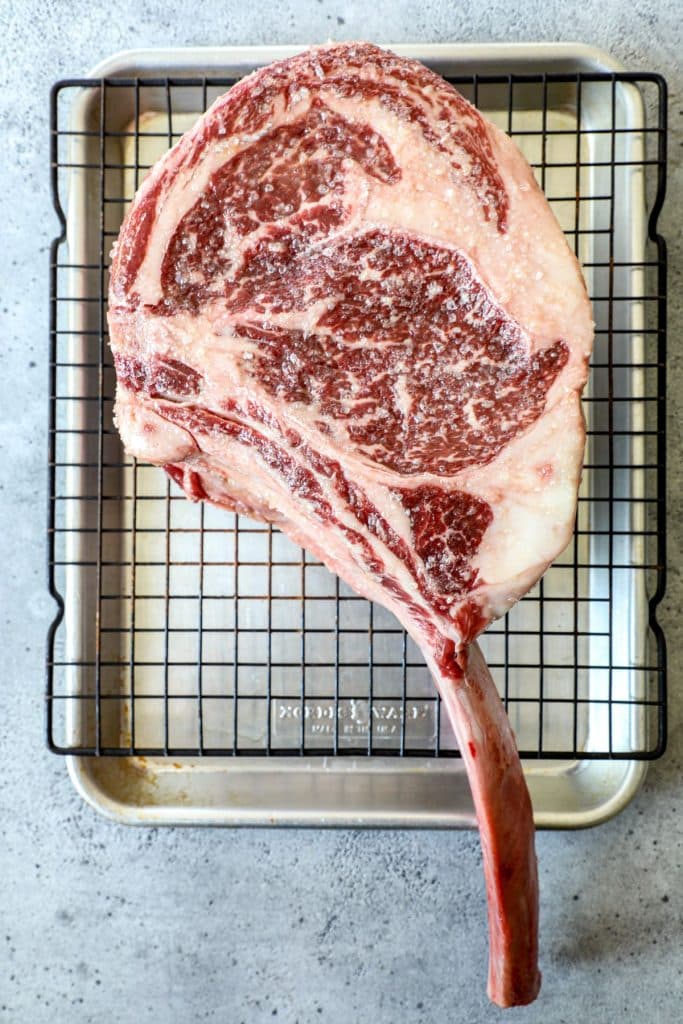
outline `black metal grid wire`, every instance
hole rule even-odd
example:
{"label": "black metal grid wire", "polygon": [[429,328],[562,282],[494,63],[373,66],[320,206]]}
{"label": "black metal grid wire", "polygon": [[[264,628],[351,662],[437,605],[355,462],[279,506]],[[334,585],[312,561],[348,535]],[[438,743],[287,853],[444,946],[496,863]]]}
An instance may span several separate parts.
{"label": "black metal grid wire", "polygon": [[[233,78],[71,79],[57,83],[51,93],[51,180],[54,205],[63,230],[50,249],[48,582],[58,610],[47,637],[47,735],[52,751],[84,755],[253,756],[341,755],[458,756],[420,654],[390,616],[359,598],[271,527],[186,501],[160,470],[131,462],[123,453],[112,419],[114,379],[106,332],[106,293],[109,253],[125,208],[146,169],[149,144],[171,145],[182,131],[184,114],[204,110]],[[658,74],[465,75],[450,80],[482,109],[493,104],[509,134],[524,145],[591,283],[597,327],[591,391],[586,394],[589,446],[573,544],[530,595],[488,631],[484,646],[525,758],[655,758],[666,742],[665,641],[655,613],[665,588],[665,409],[666,246],[656,227],[665,194],[667,85]],[[646,242],[640,254],[629,242],[632,170],[644,176],[647,197]],[[637,129],[622,120],[622,103],[638,89],[646,119]],[[88,104],[77,128],[72,115],[74,102]],[[67,238],[66,202],[71,225],[83,234]],[[149,110],[163,113],[163,131],[150,117]],[[81,198],[66,191],[77,180]]]}

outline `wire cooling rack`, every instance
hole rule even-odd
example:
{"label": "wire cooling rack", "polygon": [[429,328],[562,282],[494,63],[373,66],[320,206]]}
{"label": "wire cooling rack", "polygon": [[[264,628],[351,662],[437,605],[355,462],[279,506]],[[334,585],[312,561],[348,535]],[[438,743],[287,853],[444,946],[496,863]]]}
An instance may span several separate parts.
{"label": "wire cooling rack", "polygon": [[[251,756],[310,755],[457,756],[458,752],[419,652],[386,611],[363,600],[273,528],[187,501],[159,469],[135,463],[123,453],[111,416],[115,381],[107,343],[106,306],[109,254],[127,205],[149,166],[233,80],[215,78],[66,80],[55,85],[51,97],[53,203],[64,230],[51,246],[48,577],[59,610],[49,632],[47,663],[47,733],[52,751],[84,755]],[[666,248],[656,228],[666,185],[666,86],[653,74],[550,74],[458,77],[452,83],[511,134],[527,155],[585,271],[595,311],[596,343],[585,407],[588,424],[587,457],[573,543],[532,592],[486,634],[483,645],[525,758],[654,758],[665,746],[665,645],[655,614],[665,586],[664,459]]]}

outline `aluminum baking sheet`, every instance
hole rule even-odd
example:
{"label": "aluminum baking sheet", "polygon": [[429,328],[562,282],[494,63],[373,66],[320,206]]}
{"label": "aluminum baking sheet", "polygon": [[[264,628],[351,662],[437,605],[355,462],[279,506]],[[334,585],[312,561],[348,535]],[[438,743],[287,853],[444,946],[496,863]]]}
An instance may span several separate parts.
{"label": "aluminum baking sheet", "polygon": [[[144,823],[355,825],[450,827],[475,825],[466,777],[460,760],[381,756],[395,747],[398,696],[390,673],[374,682],[384,701],[374,706],[343,694],[334,702],[323,669],[308,678],[304,720],[299,701],[273,694],[270,721],[264,721],[259,701],[239,716],[239,746],[259,748],[266,732],[282,747],[329,745],[331,708],[339,718],[339,745],[361,746],[372,727],[374,757],[69,757],[69,771],[84,798],[118,821]],[[258,577],[268,531],[258,524],[244,524],[238,535],[226,514],[176,501],[170,539],[162,499],[168,486],[163,474],[154,467],[123,468],[115,484],[131,497],[109,527],[120,540],[120,560],[136,561],[136,587],[109,612],[116,621],[137,624],[133,647],[128,633],[115,631],[105,639],[108,657],[136,663],[135,690],[131,700],[111,702],[112,713],[97,723],[105,744],[127,743],[134,727],[136,747],[195,747],[199,728],[205,748],[229,746],[237,740],[222,702],[225,672],[204,676],[214,701],[204,700],[199,723],[196,699],[183,700],[189,671],[163,679],[166,696],[177,697],[169,720],[167,703],[159,702],[159,638],[169,606],[153,607],[145,596],[163,591],[196,596],[196,579],[186,568],[196,562],[198,516],[221,536],[226,527],[251,571],[233,580],[233,593],[245,598],[264,589]],[[603,749],[609,729],[612,749],[622,753],[640,745],[642,720],[627,700],[641,695],[642,674],[625,670],[612,684],[611,697],[625,700],[623,716],[605,715],[604,696],[610,655],[603,637],[610,633],[628,665],[639,666],[646,657],[647,604],[642,575],[627,568],[642,562],[641,540],[633,534],[642,524],[639,504],[622,503],[612,512],[612,524],[626,550],[618,593],[609,606],[587,601],[579,646],[558,643],[553,662],[570,667],[578,651],[582,663],[592,667],[582,682],[586,699],[578,704],[549,671],[542,682],[547,694],[556,685],[556,701],[542,708],[545,749],[563,748],[571,715],[577,750]],[[557,100],[543,109],[522,106],[511,113],[492,86],[477,97],[482,112],[506,129],[512,116],[517,141],[532,162],[558,165],[543,180],[562,226],[572,229],[575,194],[596,195],[616,156],[626,163],[643,157],[637,133],[645,117],[639,90],[625,85],[616,95],[618,123],[632,130],[617,142],[632,151],[615,153],[608,129],[611,117],[587,88],[583,89],[580,178],[576,175],[577,111]],[[625,805],[641,783],[647,764],[638,760],[600,761],[579,758],[524,762],[538,827],[580,827],[603,821]],[[445,74],[620,70],[609,56],[580,46],[394,46],[397,52],[417,58]],[[77,665],[92,657],[94,578],[84,566],[93,558],[93,504],[75,501],[64,511],[68,536],[63,651],[70,694],[91,694],[91,673]],[[104,182],[105,193],[131,196],[139,183],[131,167],[152,163],[196,118],[201,106],[174,107],[171,120],[162,87],[137,111],[142,136],[126,137],[133,113],[129,103],[106,113],[122,134],[115,164],[129,165]],[[300,47],[122,53],[94,69],[93,76],[240,75],[261,64],[296,52]],[[73,167],[67,213],[71,295],[96,300],[104,282],[76,268],[97,258],[92,218],[99,184],[89,170]],[[605,539],[597,530],[606,513],[596,473],[584,479],[582,512],[592,532],[577,539],[582,589],[596,595],[604,585]],[[455,745],[447,723],[438,719],[430,679],[416,670],[406,711],[405,743],[429,746],[437,734],[443,749]],[[629,198],[614,232],[623,261],[641,260],[645,244],[645,200],[642,168],[623,167],[621,193]],[[538,671],[518,671],[509,711],[520,749],[533,749],[538,737]],[[614,316],[631,332],[627,390],[636,397],[642,390],[642,303],[615,303]],[[198,658],[196,616],[190,602],[178,601],[173,663],[190,667]],[[538,659],[538,602],[517,605],[516,661],[533,665]],[[263,602],[245,600],[240,613],[230,598],[213,606],[218,635],[226,638],[237,614],[244,614],[246,628],[264,620]],[[67,494],[86,493],[94,482],[77,433],[72,434]],[[599,203],[582,204],[580,258],[589,265],[596,260],[596,227],[605,214]],[[73,109],[72,130],[92,131],[102,96],[87,89]],[[567,575],[551,569],[545,584],[557,616],[571,614]],[[76,746],[89,726],[86,701],[69,702],[68,732]],[[98,394],[91,365],[70,370],[71,394]],[[322,567],[311,577],[312,597],[339,594],[339,583]],[[619,464],[639,464],[638,437],[616,439],[614,455]],[[93,402],[73,403],[68,411],[71,431],[92,426]],[[643,295],[642,271],[631,268],[615,288],[616,295]],[[386,628],[387,660],[402,641],[387,614],[375,609],[375,626]],[[76,301],[71,315],[74,332],[93,325],[93,305]],[[495,624],[481,643],[493,666],[505,657]],[[348,663],[353,666],[368,656],[362,629],[349,637]],[[300,601],[282,601],[283,635],[300,621]],[[621,482],[630,497],[641,495],[647,483],[637,469]],[[239,684],[257,692],[263,673],[256,663]],[[86,134],[72,145],[72,163],[77,166],[91,141]],[[116,228],[124,212],[120,205],[106,209],[107,227]],[[272,586],[297,594],[297,583],[284,573]],[[643,411],[637,403],[628,410],[629,425],[636,428]],[[364,622],[368,607],[360,600],[348,608]],[[131,523],[138,529],[134,553],[125,546]],[[591,384],[586,407],[590,424],[600,407],[591,405]],[[558,566],[573,564],[572,550],[558,559]],[[160,545],[171,555],[168,569]],[[587,271],[590,291],[598,284]],[[289,542],[277,535],[285,554]]]}

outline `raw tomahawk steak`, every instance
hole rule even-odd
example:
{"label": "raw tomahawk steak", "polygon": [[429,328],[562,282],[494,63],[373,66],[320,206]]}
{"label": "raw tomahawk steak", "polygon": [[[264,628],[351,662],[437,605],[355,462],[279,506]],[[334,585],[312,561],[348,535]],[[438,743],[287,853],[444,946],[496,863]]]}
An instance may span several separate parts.
{"label": "raw tomahawk steak", "polygon": [[531,587],[571,537],[584,442],[580,396],[592,343],[591,313],[580,270],[526,162],[507,136],[485,121],[453,88],[423,66],[367,44],[343,44],[314,49],[251,74],[223,96],[155,167],[135,198],[116,245],[111,275],[109,325],[118,380],[116,418],[125,446],[134,456],[163,466],[188,495],[275,524],[363,595],[391,610],[421,647],[448,712],[470,779],[483,846],[490,928],[489,995],[502,1006],[530,1002],[538,993],[537,939],[538,897],[532,811],[512,731],[475,637]]}

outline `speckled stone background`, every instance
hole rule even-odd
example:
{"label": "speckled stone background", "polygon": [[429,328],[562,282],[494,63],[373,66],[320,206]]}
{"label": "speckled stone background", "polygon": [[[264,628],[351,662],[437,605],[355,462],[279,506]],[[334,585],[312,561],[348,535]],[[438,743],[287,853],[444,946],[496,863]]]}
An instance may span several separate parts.
{"label": "speckled stone background", "polygon": [[652,770],[637,800],[615,821],[587,833],[539,835],[544,989],[535,1006],[510,1013],[510,1019],[529,1024],[632,1021],[679,1022],[683,1016],[683,749],[681,677],[681,407],[682,255],[683,20],[677,0],[544,0],[457,2],[453,0],[246,3],[242,0],[190,4],[178,1],[0,0],[0,122],[2,129],[0,212],[0,448],[0,581],[2,692],[0,719],[0,1021],[15,1024],[246,1022],[357,1024],[474,1024],[501,1019],[485,998],[484,894],[476,834],[122,829],[101,819],[78,799],[61,761],[44,751],[42,690],[45,629],[52,611],[44,583],[45,448],[48,242],[57,229],[48,198],[47,88],[58,77],[84,74],[99,59],[127,47],[315,41],[364,37],[378,41],[579,40],[609,49],[631,69],[659,69],[671,87],[670,191],[661,224],[670,244],[670,584],[663,614],[670,642],[671,722],[669,753]]}

